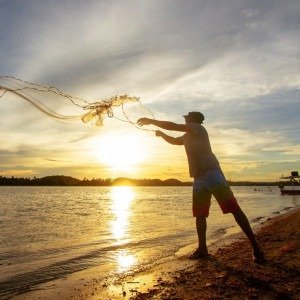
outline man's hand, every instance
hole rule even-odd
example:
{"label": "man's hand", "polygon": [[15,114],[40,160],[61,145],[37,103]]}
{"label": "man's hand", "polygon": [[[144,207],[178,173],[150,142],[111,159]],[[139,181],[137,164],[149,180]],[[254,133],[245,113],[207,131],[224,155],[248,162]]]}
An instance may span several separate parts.
{"label": "man's hand", "polygon": [[145,118],[140,118],[137,122],[138,125],[141,126],[146,125],[150,125],[152,120],[153,119]]}
{"label": "man's hand", "polygon": [[163,132],[159,130],[157,130],[156,129],[155,134],[157,137],[161,137],[163,134]]}

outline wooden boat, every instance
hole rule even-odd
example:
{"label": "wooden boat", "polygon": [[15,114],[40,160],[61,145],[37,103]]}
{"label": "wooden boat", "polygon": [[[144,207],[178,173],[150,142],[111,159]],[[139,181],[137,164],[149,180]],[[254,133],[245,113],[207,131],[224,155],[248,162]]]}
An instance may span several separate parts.
{"label": "wooden boat", "polygon": [[300,177],[298,173],[298,171],[292,171],[291,174],[291,176],[283,177],[283,176],[279,179],[283,179],[287,180],[287,178],[289,183],[288,185],[286,181],[284,182],[280,182],[279,187],[282,195],[300,195]]}

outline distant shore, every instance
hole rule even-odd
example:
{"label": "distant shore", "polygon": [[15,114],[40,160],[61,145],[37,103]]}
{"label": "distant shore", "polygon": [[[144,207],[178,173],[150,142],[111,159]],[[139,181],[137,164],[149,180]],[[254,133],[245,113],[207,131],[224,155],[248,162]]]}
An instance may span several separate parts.
{"label": "distant shore", "polygon": [[[181,181],[177,179],[172,178],[164,180],[158,179],[140,179],[124,178],[124,177],[112,179],[110,178],[105,179],[97,178],[89,179],[85,178],[81,180],[70,176],[59,175],[49,176],[38,178],[11,177],[7,177],[0,175],[0,186],[110,186],[121,185],[144,186],[192,186],[194,182],[190,181]],[[230,181],[229,179],[228,184],[231,186],[277,186],[281,183],[277,182],[262,182],[240,181]]]}

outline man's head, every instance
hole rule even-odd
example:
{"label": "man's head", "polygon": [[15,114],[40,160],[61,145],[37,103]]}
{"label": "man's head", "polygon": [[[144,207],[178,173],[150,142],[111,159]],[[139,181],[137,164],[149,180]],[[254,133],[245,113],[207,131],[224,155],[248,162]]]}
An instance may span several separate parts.
{"label": "man's head", "polygon": [[187,124],[188,123],[195,123],[202,124],[204,120],[205,119],[203,114],[201,112],[197,112],[193,111],[194,112],[189,112],[188,114],[183,116],[185,119]]}

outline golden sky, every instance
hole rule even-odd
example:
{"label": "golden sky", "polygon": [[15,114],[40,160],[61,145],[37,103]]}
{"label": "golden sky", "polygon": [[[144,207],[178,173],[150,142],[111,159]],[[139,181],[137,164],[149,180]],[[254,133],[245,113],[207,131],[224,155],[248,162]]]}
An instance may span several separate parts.
{"label": "golden sky", "polygon": [[[276,180],[283,174],[288,175],[291,170],[300,170],[300,100],[300,78],[299,33],[300,2],[290,0],[279,2],[233,0],[220,8],[219,1],[81,1],[11,1],[1,0],[0,23],[0,75],[11,75],[28,81],[50,86],[55,86],[67,93],[93,101],[125,93],[140,97],[144,106],[152,111],[157,119],[184,122],[183,115],[190,111],[201,111],[206,117],[204,124],[209,133],[213,150],[219,160],[227,178],[233,180]],[[103,128],[79,122],[58,122],[44,115],[29,104],[11,95],[6,95],[0,99],[0,174],[4,176],[40,177],[50,175],[67,175],[82,178],[132,177],[189,180],[188,171],[184,148],[167,144],[150,132],[137,129],[130,124],[106,117]],[[46,99],[44,103],[67,114],[73,114],[74,108],[70,103],[58,104]],[[129,105],[126,110],[133,121],[150,113]],[[124,119],[121,109],[116,109],[116,114]],[[173,131],[172,136],[182,135]]]}

